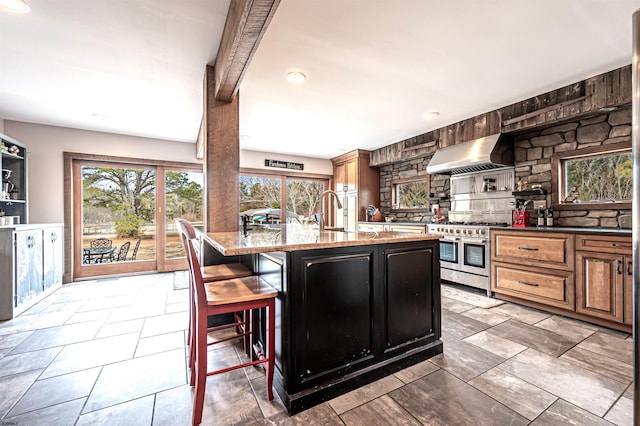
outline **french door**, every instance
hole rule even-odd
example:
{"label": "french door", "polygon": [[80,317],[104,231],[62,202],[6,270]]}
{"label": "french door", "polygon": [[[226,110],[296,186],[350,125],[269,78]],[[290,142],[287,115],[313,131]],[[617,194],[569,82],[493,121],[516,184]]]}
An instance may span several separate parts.
{"label": "french door", "polygon": [[187,265],[178,230],[175,225],[175,218],[185,218],[197,226],[203,226],[203,174],[200,166],[160,164],[93,160],[74,160],[72,164],[73,188],[72,276],[77,278],[141,272],[186,269]]}

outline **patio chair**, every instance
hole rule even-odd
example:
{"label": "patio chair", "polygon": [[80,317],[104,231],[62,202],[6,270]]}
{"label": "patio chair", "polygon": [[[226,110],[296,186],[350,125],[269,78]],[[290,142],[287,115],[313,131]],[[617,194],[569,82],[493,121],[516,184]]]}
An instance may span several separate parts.
{"label": "patio chair", "polygon": [[139,238],[136,243],[134,247],[132,255],[130,259],[131,261],[135,261],[136,259],[137,253],[141,243],[141,238]]}
{"label": "patio chair", "polygon": [[127,254],[131,244],[128,240],[127,242],[123,243],[120,248],[116,258],[115,260],[119,262],[120,261],[125,261],[126,259]]}
{"label": "patio chair", "polygon": [[[103,249],[105,252],[102,254],[95,255],[94,258],[95,263],[102,263],[106,261],[112,262],[114,258],[113,254],[113,250],[108,250],[113,247],[113,241],[110,239],[102,238],[98,238],[90,241],[90,245],[91,249]],[[91,255],[89,261],[91,261]]]}

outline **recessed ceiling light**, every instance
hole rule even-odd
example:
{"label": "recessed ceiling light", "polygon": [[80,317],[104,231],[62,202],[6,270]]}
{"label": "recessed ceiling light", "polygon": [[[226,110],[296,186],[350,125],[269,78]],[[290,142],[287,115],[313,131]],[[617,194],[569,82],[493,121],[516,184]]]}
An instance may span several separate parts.
{"label": "recessed ceiling light", "polygon": [[285,77],[288,82],[293,83],[301,83],[305,81],[307,76],[303,73],[298,71],[291,71],[293,72],[288,72]]}
{"label": "recessed ceiling light", "polygon": [[422,118],[425,119],[431,119],[437,117],[440,113],[437,111],[430,111],[423,113]]}
{"label": "recessed ceiling light", "polygon": [[30,11],[30,7],[22,0],[0,0],[0,6],[10,10],[17,13],[27,13]]}

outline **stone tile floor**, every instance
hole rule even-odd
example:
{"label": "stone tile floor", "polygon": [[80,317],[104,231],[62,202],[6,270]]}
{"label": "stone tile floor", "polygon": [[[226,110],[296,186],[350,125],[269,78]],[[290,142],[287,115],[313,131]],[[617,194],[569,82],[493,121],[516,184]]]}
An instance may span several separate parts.
{"label": "stone tile floor", "polygon": [[[451,286],[443,286],[443,354],[291,417],[278,399],[267,401],[263,373],[255,367],[208,378],[203,425],[249,424],[254,425],[527,425],[632,425],[632,341],[629,335],[492,299]],[[187,383],[185,336],[188,290],[174,287],[185,282],[185,273],[179,272],[98,280],[66,285],[15,319],[0,323],[0,425],[190,425],[192,392]],[[212,364],[223,364],[244,356],[241,347],[231,344],[215,349]]]}

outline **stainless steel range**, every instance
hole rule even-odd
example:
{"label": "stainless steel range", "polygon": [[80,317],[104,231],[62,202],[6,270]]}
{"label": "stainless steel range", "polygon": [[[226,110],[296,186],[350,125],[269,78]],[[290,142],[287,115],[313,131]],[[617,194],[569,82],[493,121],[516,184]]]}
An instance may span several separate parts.
{"label": "stainless steel range", "polygon": [[449,224],[428,224],[428,232],[445,235],[440,241],[441,279],[482,289],[490,296],[490,226],[505,226],[511,223],[515,200],[512,194],[514,186],[514,167],[503,167],[485,171],[461,174],[451,177],[450,188],[451,209],[448,214]]}
{"label": "stainless steel range", "polygon": [[428,233],[444,234],[444,238],[440,239],[440,255],[441,279],[477,288],[486,291],[487,295],[491,295],[490,284],[490,244],[489,235],[490,225],[435,224],[429,224]]}

